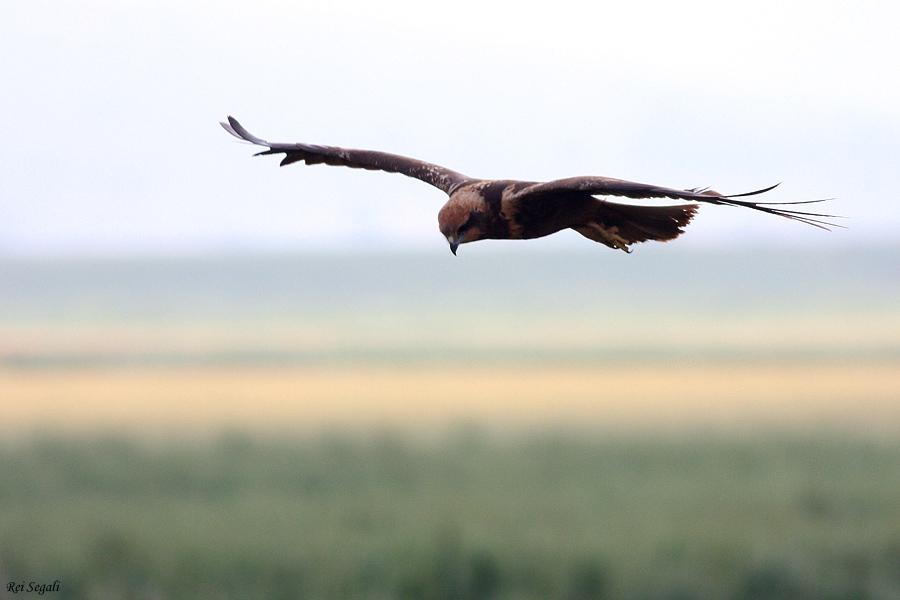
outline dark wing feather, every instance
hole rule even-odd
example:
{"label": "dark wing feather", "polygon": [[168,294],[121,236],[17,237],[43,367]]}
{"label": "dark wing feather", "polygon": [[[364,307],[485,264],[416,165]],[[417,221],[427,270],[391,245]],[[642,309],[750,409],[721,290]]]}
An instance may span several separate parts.
{"label": "dark wing feather", "polygon": [[764,193],[774,189],[778,184],[760,190],[734,195],[723,195],[711,190],[698,188],[687,190],[680,190],[597,176],[584,176],[564,179],[531,185],[518,191],[516,196],[523,199],[534,195],[538,196],[564,190],[576,190],[595,195],[621,196],[635,199],[648,198],[668,198],[745,207],[799,221],[824,229],[841,226],[820,219],[837,218],[833,215],[806,212],[777,208],[781,206],[814,203],[824,201],[820,200],[799,202],[763,203],[736,199]]}
{"label": "dark wing feather", "polygon": [[263,155],[285,153],[280,166],[302,161],[308,164],[324,164],[398,173],[424,181],[450,194],[454,188],[472,179],[446,168],[422,161],[401,156],[377,151],[358,150],[298,143],[271,143],[252,135],[234,118],[229,116],[227,122],[221,122],[222,127],[236,137],[269,149],[258,153]]}

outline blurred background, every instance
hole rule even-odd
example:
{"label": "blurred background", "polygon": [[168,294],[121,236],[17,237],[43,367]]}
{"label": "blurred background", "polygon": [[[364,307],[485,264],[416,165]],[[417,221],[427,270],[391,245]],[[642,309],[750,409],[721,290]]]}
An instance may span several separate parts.
{"label": "blurred background", "polygon": [[[5,117],[0,162],[0,596],[13,597],[7,584],[59,585],[61,598],[723,598],[895,598],[900,596],[900,207],[891,193],[900,159],[900,48],[894,30],[900,11],[890,2],[576,3],[345,3],[7,2],[0,9],[0,110]],[[629,256],[567,232],[529,242],[480,241],[451,256],[435,222],[444,194],[402,176],[318,166],[284,168],[230,137],[217,124],[229,113],[262,138],[383,150],[429,160],[476,177],[544,180],[592,173],[679,188],[705,186],[732,194],[784,182],[766,196],[774,202],[831,198],[822,210],[845,217],[833,232],[731,207],[707,206],[674,243],[637,245]]]}

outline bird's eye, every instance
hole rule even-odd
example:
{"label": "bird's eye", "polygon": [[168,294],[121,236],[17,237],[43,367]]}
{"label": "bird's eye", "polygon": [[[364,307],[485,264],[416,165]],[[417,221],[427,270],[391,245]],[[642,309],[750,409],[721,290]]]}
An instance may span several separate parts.
{"label": "bird's eye", "polygon": [[460,226],[457,231],[457,236],[461,237],[471,228],[471,224],[468,220],[467,222]]}

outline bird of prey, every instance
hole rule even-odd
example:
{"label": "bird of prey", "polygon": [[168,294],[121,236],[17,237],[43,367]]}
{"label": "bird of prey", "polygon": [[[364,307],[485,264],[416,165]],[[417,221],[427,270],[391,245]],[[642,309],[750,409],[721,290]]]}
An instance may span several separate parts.
{"label": "bird of prey", "polygon": [[680,190],[597,176],[581,176],[546,182],[476,179],[431,163],[383,152],[296,143],[271,143],[252,135],[231,116],[220,124],[235,137],[268,148],[257,155],[284,154],[280,166],[298,162],[341,166],[398,173],[421,180],[444,191],[450,198],[438,213],[440,230],[447,240],[454,256],[459,245],[483,239],[530,239],[544,236],[566,229],[572,229],[592,240],[630,253],[630,244],[651,240],[667,241],[678,237],[700,206],[693,204],[670,206],[641,206],[608,202],[605,196],[620,196],[633,199],[664,198],[744,207],[792,219],[825,229],[832,224],[820,219],[832,216],[781,208],[781,206],[813,202],[762,203],[739,199],[767,192],[778,185],[742,194],[726,195],[707,189]]}

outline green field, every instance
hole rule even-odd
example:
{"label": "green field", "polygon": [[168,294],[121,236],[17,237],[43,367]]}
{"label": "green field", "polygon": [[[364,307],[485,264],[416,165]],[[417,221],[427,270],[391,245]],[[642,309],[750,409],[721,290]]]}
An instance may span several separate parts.
{"label": "green field", "polygon": [[835,599],[896,598],[900,593],[900,444],[830,436],[676,437],[659,438],[539,433],[493,438],[473,427],[463,427],[439,440],[415,441],[391,431],[356,437],[335,433],[306,437],[255,437],[232,431],[204,441],[120,438],[115,436],[35,437],[5,444],[0,455],[0,570],[6,581],[61,582],[60,598],[735,598]]}

